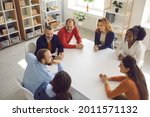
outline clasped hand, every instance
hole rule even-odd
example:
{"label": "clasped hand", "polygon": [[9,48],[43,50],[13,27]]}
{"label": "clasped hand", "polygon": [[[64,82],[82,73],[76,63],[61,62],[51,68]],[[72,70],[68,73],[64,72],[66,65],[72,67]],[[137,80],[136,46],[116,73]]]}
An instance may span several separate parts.
{"label": "clasped hand", "polygon": [[105,83],[108,81],[107,75],[103,74],[100,74],[99,76],[102,82]]}
{"label": "clasped hand", "polygon": [[81,49],[85,46],[82,44],[76,44],[76,48],[79,49]]}

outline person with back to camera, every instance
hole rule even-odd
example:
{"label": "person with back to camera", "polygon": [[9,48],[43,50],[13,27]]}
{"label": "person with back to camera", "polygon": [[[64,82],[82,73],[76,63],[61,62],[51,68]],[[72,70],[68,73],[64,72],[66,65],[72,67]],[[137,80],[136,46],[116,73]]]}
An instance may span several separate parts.
{"label": "person with back to camera", "polygon": [[139,41],[142,41],[146,35],[145,29],[140,26],[135,26],[132,28],[128,29],[126,33],[125,38],[120,44],[119,47],[118,47],[116,52],[119,60],[123,59],[121,58],[127,55],[129,55],[135,58],[139,67],[141,68],[143,66],[144,62],[144,56],[145,50],[143,44]]}
{"label": "person with back to camera", "polygon": [[[104,83],[107,96],[109,97],[107,98],[120,99],[137,100],[148,100],[149,96],[147,87],[146,82],[144,75],[137,65],[136,62],[136,60],[132,57],[128,55],[121,59],[121,62],[119,66],[120,68],[120,72],[125,74],[125,76],[107,77],[106,75],[102,74],[99,75],[100,78],[103,83]],[[115,88],[116,89],[111,90],[110,86],[108,81],[117,81],[121,83]]]}
{"label": "person with back to camera", "polygon": [[109,22],[106,18],[101,18],[103,19],[99,19],[97,24],[97,28],[95,32],[95,36],[94,43],[95,44],[94,47],[94,51],[97,52],[99,50],[107,48],[114,48],[112,47],[114,38],[114,32],[112,30],[111,26]]}
{"label": "person with back to camera", "polygon": [[62,59],[64,55],[64,50],[62,45],[58,37],[56,37],[58,36],[54,34],[54,30],[50,27],[52,26],[46,26],[44,32],[44,34],[39,37],[36,42],[36,48],[35,55],[36,55],[39,49],[45,48],[50,50],[51,54],[55,53],[57,49],[57,56],[54,57],[54,59]]}
{"label": "person with back to camera", "polygon": [[49,50],[47,49],[41,49],[37,52],[36,56],[32,53],[28,53],[25,58],[27,63],[27,65],[26,69],[24,73],[23,82],[23,86],[26,88],[34,94],[36,89],[44,82],[47,81],[52,81],[55,75],[55,74],[50,71],[48,67],[48,65],[57,64],[58,68],[58,71],[62,71],[63,69],[62,64],[61,66],[61,61],[59,60],[53,60],[52,56]]}
{"label": "person with back to camera", "polygon": [[[82,49],[83,47],[83,46],[82,42],[81,37],[77,28],[75,25],[75,22],[73,18],[70,18],[66,20],[66,26],[62,27],[59,31],[57,35],[58,35],[59,38],[62,43],[62,44],[64,47],[65,48],[73,48]],[[73,37],[74,36],[77,42],[77,44],[70,44],[70,42]]]}
{"label": "person with back to camera", "polygon": [[68,73],[64,71],[61,71],[57,73],[54,78],[51,82],[43,82],[39,88],[35,91],[34,98],[37,100],[71,100],[72,98],[72,96],[70,92],[68,91],[71,85],[71,78]]}

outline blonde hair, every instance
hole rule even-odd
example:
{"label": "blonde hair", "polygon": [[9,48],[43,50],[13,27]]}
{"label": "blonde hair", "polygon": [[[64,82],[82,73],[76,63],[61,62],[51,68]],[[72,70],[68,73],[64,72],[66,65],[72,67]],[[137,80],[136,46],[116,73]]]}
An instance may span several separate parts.
{"label": "blonde hair", "polygon": [[[106,32],[107,32],[111,31],[112,33],[112,28],[109,21],[105,18],[100,18],[102,19],[98,19],[97,26],[99,22],[102,22],[105,26]],[[99,29],[97,27],[96,32],[99,32]]]}

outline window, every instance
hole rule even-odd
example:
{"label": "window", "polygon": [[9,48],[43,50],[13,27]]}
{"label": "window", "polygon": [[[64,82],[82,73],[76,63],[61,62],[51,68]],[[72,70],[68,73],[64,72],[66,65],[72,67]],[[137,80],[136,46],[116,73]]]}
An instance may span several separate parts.
{"label": "window", "polygon": [[104,1],[106,0],[94,0],[94,1],[90,3],[84,2],[84,0],[76,0],[76,4],[77,6],[86,7],[87,5],[88,4],[91,9],[94,10],[103,11],[104,9]]}
{"label": "window", "polygon": [[150,10],[149,3],[150,5],[150,0],[146,0],[143,14],[142,19],[141,25],[146,28],[150,29]]}
{"label": "window", "polygon": [[[94,1],[90,3],[89,1],[89,3],[85,2],[83,1],[85,0],[68,0],[68,8],[76,11],[80,11],[85,12],[88,14],[93,14],[91,15],[99,16],[103,17],[103,12],[106,7],[106,5],[109,5],[109,1],[111,0],[94,0]],[[90,10],[88,11],[90,12],[86,12],[86,8],[87,4],[88,4]],[[108,4],[105,4],[106,3]]]}

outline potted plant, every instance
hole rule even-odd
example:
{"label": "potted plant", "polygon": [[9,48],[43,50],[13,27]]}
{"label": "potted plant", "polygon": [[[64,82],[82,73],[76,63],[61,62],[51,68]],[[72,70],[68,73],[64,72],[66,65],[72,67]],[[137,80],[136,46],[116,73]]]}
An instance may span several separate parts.
{"label": "potted plant", "polygon": [[119,12],[119,9],[123,8],[123,3],[118,1],[114,1],[113,4],[115,7],[115,12]]}
{"label": "potted plant", "polygon": [[75,16],[77,20],[79,25],[82,25],[83,21],[86,20],[85,16],[86,14],[82,12],[75,12],[74,15]]}
{"label": "potted plant", "polygon": [[89,3],[93,2],[95,0],[84,0],[84,2],[87,2],[86,10],[88,13],[89,9]]}

